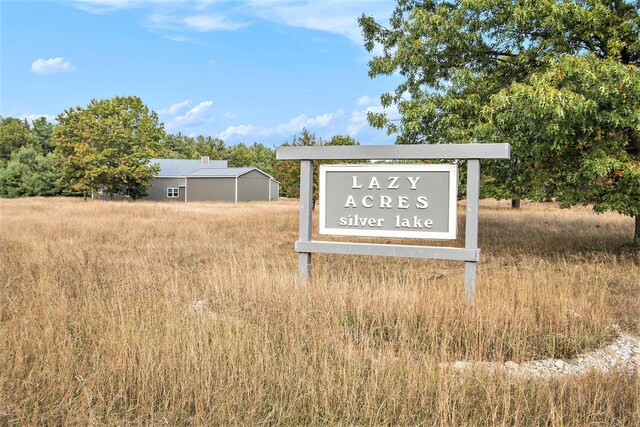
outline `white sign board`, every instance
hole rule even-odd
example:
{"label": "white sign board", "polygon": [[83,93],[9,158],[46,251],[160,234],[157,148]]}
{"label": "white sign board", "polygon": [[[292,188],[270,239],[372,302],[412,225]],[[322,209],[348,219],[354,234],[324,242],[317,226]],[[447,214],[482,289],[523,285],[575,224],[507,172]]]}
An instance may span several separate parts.
{"label": "white sign board", "polygon": [[332,235],[378,237],[434,239],[455,239],[457,219],[456,211],[458,174],[456,165],[448,164],[423,164],[401,165],[380,164],[376,165],[320,165],[320,233]]}

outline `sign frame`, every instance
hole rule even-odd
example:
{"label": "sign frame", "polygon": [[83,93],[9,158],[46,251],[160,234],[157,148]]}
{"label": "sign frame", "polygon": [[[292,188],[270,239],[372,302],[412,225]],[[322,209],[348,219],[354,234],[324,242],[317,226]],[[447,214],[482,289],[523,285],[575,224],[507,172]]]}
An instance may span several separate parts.
{"label": "sign frame", "polygon": [[[276,148],[276,160],[300,160],[300,208],[299,239],[294,246],[298,256],[298,276],[300,284],[304,286],[311,273],[312,253],[363,255],[439,259],[464,261],[464,286],[468,305],[473,305],[476,291],[477,265],[480,258],[480,250],[478,246],[478,219],[480,187],[480,159],[510,159],[510,145],[506,143],[471,143],[465,144],[374,145],[360,146],[285,146]],[[358,243],[349,242],[312,241],[313,197],[313,162],[317,160],[456,160],[467,160],[467,182],[465,228],[465,244],[464,248],[452,247]]]}
{"label": "sign frame", "polygon": [[[327,235],[364,237],[416,238],[431,240],[452,240],[457,238],[457,205],[458,171],[457,165],[453,164],[381,164],[365,165],[347,164],[345,165],[321,165],[319,175],[319,214],[320,234]],[[449,185],[448,198],[448,204],[449,212],[446,232],[413,231],[405,230],[389,230],[357,229],[329,228],[326,224],[327,191],[326,184],[326,172],[396,172],[394,171],[405,172],[447,172]]]}

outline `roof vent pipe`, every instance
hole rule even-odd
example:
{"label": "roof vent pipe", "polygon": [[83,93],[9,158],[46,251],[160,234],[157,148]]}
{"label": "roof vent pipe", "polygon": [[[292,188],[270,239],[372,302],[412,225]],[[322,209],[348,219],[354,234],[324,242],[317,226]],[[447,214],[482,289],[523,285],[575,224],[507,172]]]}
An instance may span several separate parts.
{"label": "roof vent pipe", "polygon": [[201,156],[201,163],[204,164],[208,165],[209,163],[209,156]]}

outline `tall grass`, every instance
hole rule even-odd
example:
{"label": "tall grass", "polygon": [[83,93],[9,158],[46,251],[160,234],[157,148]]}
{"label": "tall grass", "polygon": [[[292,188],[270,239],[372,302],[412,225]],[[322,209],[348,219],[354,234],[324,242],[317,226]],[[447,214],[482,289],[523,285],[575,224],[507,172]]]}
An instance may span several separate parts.
{"label": "tall grass", "polygon": [[[631,333],[640,333],[640,256],[623,243],[631,241],[632,220],[612,214],[595,215],[586,209],[560,210],[554,205],[527,205],[517,213],[501,202],[483,201],[480,214],[480,245],[482,249],[476,306],[469,310],[464,301],[462,262],[315,255],[312,279],[304,289],[296,286],[297,203],[293,202],[230,204],[176,204],[78,201],[69,199],[0,200],[0,424],[252,424],[567,425],[640,425],[640,377],[624,373],[592,374],[549,381],[518,379],[476,371],[454,372],[441,363],[459,360],[522,361],[545,357],[568,358],[613,339],[615,323]],[[454,245],[463,246],[462,235]]]}

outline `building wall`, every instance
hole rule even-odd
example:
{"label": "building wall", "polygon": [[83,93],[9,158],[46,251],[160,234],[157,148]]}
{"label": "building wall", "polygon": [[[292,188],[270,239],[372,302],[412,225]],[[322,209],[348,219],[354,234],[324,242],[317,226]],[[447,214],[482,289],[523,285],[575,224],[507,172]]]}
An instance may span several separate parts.
{"label": "building wall", "polygon": [[262,201],[260,200],[269,201],[269,194],[270,178],[267,176],[255,170],[238,177],[238,201]]}
{"label": "building wall", "polygon": [[195,178],[191,177],[187,179],[187,202],[198,201],[229,201],[233,202],[235,199],[235,177],[226,177],[222,178],[218,177],[214,178],[210,177],[204,178]]}
{"label": "building wall", "polygon": [[[185,188],[185,178],[169,178],[159,177],[151,181],[152,185],[149,189],[149,194],[146,200],[165,201],[179,201],[184,202],[186,197],[186,201],[234,201],[236,193],[236,177],[190,177],[186,179],[187,187]],[[268,201],[271,189],[271,200],[278,200],[279,184],[260,172],[252,171],[248,173],[238,177],[238,201]],[[179,188],[179,198],[167,198],[167,188]]]}
{"label": "building wall", "polygon": [[[185,178],[166,178],[158,177],[151,181],[152,186],[149,189],[149,194],[145,200],[166,201],[180,201],[184,202],[185,192],[184,186],[185,182]],[[179,188],[179,198],[167,198],[167,188]]]}

